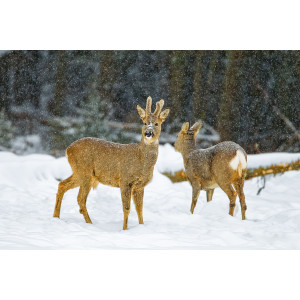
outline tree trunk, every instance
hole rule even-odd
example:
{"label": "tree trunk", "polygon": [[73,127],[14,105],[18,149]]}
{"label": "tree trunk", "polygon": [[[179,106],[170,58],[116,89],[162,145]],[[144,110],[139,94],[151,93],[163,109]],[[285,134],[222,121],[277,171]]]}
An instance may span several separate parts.
{"label": "tree trunk", "polygon": [[49,103],[49,111],[54,115],[58,116],[62,116],[63,114],[63,103],[65,99],[66,93],[67,84],[66,80],[67,66],[66,55],[66,51],[58,51],[57,58],[57,67],[56,82],[54,99]]}

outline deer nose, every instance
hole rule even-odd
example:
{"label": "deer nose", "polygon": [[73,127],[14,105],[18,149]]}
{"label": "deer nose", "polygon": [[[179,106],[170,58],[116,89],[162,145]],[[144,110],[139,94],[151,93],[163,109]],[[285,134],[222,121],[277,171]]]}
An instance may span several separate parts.
{"label": "deer nose", "polygon": [[154,135],[153,131],[146,130],[148,131],[145,132],[145,136],[148,137],[153,137]]}

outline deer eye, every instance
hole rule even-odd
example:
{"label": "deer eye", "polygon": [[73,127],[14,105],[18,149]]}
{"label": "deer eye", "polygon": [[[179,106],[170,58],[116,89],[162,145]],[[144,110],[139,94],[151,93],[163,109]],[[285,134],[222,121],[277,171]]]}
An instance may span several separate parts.
{"label": "deer eye", "polygon": [[144,123],[144,125],[147,125],[147,123]]}
{"label": "deer eye", "polygon": [[155,126],[158,126],[158,123],[155,123]]}

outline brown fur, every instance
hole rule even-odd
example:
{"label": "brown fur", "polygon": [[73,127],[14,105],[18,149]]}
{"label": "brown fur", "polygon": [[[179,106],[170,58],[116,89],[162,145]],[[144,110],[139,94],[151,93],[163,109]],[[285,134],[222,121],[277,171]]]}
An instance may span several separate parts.
{"label": "brown fur", "polygon": [[242,219],[245,220],[245,212],[247,208],[243,189],[246,172],[245,165],[243,168],[240,160],[235,171],[230,165],[230,163],[237,153],[239,149],[245,157],[246,162],[247,160],[247,155],[243,148],[234,142],[223,142],[207,149],[196,149],[196,137],[202,125],[201,121],[197,122],[190,128],[188,122],[184,123],[175,143],[175,149],[182,154],[184,162],[185,170],[188,180],[191,183],[193,190],[192,202],[190,211],[193,213],[199,196],[200,190],[206,190],[207,194],[207,201],[211,201],[213,193],[215,187],[220,187],[227,195],[230,201],[229,215],[233,215],[237,195],[239,196],[242,213]]}
{"label": "brown fur", "polygon": [[[137,110],[144,124],[142,128],[142,138],[140,144],[120,144],[89,137],[80,139],[71,144],[66,151],[67,157],[73,171],[73,175],[59,183],[54,213],[53,217],[59,217],[62,199],[65,192],[70,189],[80,186],[78,197],[78,202],[80,209],[87,223],[92,223],[88,214],[86,207],[86,202],[90,189],[96,187],[98,183],[120,188],[123,206],[124,218],[123,230],[127,229],[128,220],[128,216],[130,212],[131,197],[133,198],[140,224],[143,224],[143,213],[142,215],[144,188],[152,179],[154,166],[157,160],[158,152],[158,140],[160,135],[162,122],[166,119],[169,113],[169,108],[161,112],[164,103],[163,99],[156,103],[156,109],[154,113],[151,113],[152,98],[148,96],[146,108],[146,111],[138,105]],[[146,132],[154,133],[148,138],[145,136]]]}

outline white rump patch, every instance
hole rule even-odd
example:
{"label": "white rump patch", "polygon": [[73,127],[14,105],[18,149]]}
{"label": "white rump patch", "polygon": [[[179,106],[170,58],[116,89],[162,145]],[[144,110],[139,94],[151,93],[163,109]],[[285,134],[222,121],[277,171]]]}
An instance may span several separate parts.
{"label": "white rump patch", "polygon": [[241,150],[237,150],[237,154],[239,158],[242,168],[242,169],[246,169],[247,167],[247,163],[246,158],[244,154]]}
{"label": "white rump patch", "polygon": [[239,158],[238,155],[234,155],[236,156],[231,160],[229,164],[230,166],[233,170],[237,170],[239,162]]}
{"label": "white rump patch", "polygon": [[247,164],[245,156],[241,150],[237,150],[235,157],[231,160],[229,164],[230,166],[233,170],[237,170],[240,162],[241,168],[242,169],[246,169],[247,165]]}

